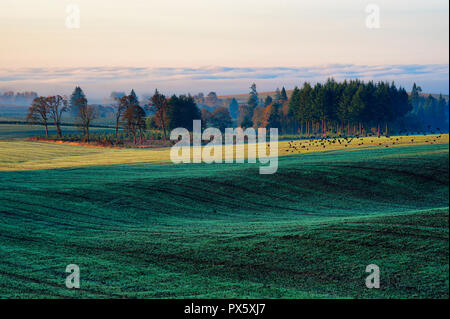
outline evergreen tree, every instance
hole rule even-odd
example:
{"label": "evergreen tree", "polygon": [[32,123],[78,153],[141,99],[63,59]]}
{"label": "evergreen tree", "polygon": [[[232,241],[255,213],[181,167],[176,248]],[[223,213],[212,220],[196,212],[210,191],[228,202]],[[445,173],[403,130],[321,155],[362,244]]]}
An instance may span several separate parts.
{"label": "evergreen tree", "polygon": [[[365,107],[365,105],[363,97],[364,88],[361,84],[357,90],[352,99],[349,110],[349,117],[353,123],[357,123],[360,122],[361,116],[363,114]],[[354,133],[357,134],[356,127]]]}
{"label": "evergreen tree", "polygon": [[416,83],[414,83],[411,92],[410,99],[413,109],[414,112],[417,112],[419,106],[420,94],[422,91],[421,87],[416,85]]}
{"label": "evergreen tree", "polygon": [[442,95],[443,94],[440,94],[437,103],[437,116],[440,120],[440,122],[444,124],[445,123],[445,119],[449,116],[446,113],[447,104],[445,100]]}
{"label": "evergreen tree", "polygon": [[305,82],[302,90],[300,95],[300,99],[299,118],[300,118],[305,122],[306,128],[306,134],[310,135],[310,127],[314,118],[313,94],[313,90],[310,84],[306,82]]}
{"label": "evergreen tree", "polygon": [[85,99],[86,97],[82,89],[78,86],[74,89],[74,90],[70,98],[69,105],[70,113],[74,116],[76,116],[79,112],[80,105],[80,101],[84,101],[81,99]]}
{"label": "evergreen tree", "polygon": [[236,99],[234,98],[233,98],[230,103],[229,106],[229,110],[230,114],[233,118],[237,118],[238,117],[239,105]]}
{"label": "evergreen tree", "polygon": [[281,95],[281,99],[283,102],[288,100],[288,97],[284,86],[283,85],[280,95]]}
{"label": "evergreen tree", "polygon": [[301,99],[301,93],[300,89],[296,86],[293,91],[291,97],[291,98],[288,103],[288,111],[286,116],[288,117],[292,117],[293,118],[294,126],[294,131],[296,131],[295,129],[300,123],[300,132],[302,135],[303,121],[303,114],[301,114],[301,107],[300,103]]}
{"label": "evergreen tree", "polygon": [[273,98],[274,102],[278,102],[282,101],[282,99],[281,92],[279,88],[277,88],[275,92],[274,99]]}
{"label": "evergreen tree", "polygon": [[134,90],[135,89],[132,89],[129,96],[130,96],[130,103],[131,105],[135,105],[139,106],[139,101],[137,96]]}
{"label": "evergreen tree", "polygon": [[272,103],[273,101],[272,97],[269,95],[268,95],[265,100],[264,103],[264,107],[266,107]]}
{"label": "evergreen tree", "polygon": [[249,98],[247,103],[250,108],[255,109],[258,105],[258,101],[259,101],[255,83],[254,82],[250,88]]}
{"label": "evergreen tree", "polygon": [[168,109],[167,124],[169,129],[171,130],[175,128],[181,127],[186,129],[192,132],[193,126],[193,120],[201,120],[201,113],[194,100],[192,96],[181,95],[179,96],[173,95],[168,102]]}
{"label": "evergreen tree", "polygon": [[289,113],[293,115],[295,119],[299,121],[303,119],[301,119],[300,108],[301,90],[297,87],[295,87],[292,93],[291,98],[289,102]]}

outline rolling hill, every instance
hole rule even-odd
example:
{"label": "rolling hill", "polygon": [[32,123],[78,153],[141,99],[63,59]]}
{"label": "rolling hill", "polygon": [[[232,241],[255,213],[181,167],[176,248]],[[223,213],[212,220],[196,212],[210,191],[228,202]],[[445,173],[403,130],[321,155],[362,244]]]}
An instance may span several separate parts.
{"label": "rolling hill", "polygon": [[[37,170],[0,172],[0,298],[35,298],[75,297],[120,298],[425,298],[449,298],[448,176],[448,144],[435,144],[320,152],[280,157],[279,170],[275,175],[258,175],[258,164],[124,164]],[[67,264],[79,264],[81,273],[81,290],[70,290],[64,286]],[[379,265],[381,272],[381,289],[367,289],[365,267],[373,263]]]}

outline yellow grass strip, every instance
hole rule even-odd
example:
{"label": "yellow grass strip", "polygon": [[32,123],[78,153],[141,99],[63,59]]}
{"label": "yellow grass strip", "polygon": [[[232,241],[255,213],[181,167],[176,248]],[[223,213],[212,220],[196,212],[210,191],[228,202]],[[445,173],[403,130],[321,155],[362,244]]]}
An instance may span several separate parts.
{"label": "yellow grass strip", "polygon": [[[15,141],[0,141],[0,171],[12,171],[79,167],[131,163],[170,163],[170,148],[142,149],[118,149],[100,148],[54,143],[19,140]],[[312,140],[284,141],[279,142],[279,156],[310,153],[323,151],[386,147],[393,147],[413,145],[440,144],[449,144],[449,134],[437,135],[413,136],[371,137],[348,139]],[[247,157],[247,145],[244,156]]]}

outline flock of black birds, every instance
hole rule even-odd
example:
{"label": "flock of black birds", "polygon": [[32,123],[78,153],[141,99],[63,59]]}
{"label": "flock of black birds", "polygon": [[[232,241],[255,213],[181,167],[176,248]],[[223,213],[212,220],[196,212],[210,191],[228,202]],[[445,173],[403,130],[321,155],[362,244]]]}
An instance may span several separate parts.
{"label": "flock of black birds", "polygon": [[[437,128],[438,135],[433,131],[424,131],[410,132],[406,130],[401,130],[398,132],[398,136],[393,137],[386,135],[382,136],[376,134],[370,133],[363,137],[359,135],[348,137],[340,134],[336,137],[329,136],[317,137],[309,137],[311,138],[295,141],[288,141],[288,152],[293,153],[304,151],[308,151],[312,148],[325,148],[334,144],[338,144],[344,147],[348,147],[353,141],[356,141],[358,146],[362,146],[366,142],[368,146],[376,144],[380,146],[384,144],[387,149],[391,145],[401,144],[402,140],[402,137],[409,136],[413,137],[408,142],[414,143],[415,141],[414,136],[427,136],[431,137],[423,142],[433,144],[438,143],[441,138],[443,133],[441,132],[440,128]],[[387,141],[380,142],[376,142],[376,139],[380,139],[383,138],[387,139]],[[302,142],[307,142],[304,146]],[[368,141],[367,138],[373,138]]]}

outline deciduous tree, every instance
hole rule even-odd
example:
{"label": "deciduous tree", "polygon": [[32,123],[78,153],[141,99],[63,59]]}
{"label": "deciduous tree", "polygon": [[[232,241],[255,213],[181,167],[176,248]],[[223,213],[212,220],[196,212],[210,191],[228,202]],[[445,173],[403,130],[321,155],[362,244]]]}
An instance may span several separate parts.
{"label": "deciduous tree", "polygon": [[37,123],[42,124],[45,128],[45,133],[47,138],[48,136],[48,112],[49,112],[46,98],[44,97],[38,97],[33,100],[33,104],[29,107],[27,117],[27,121],[33,123]]}
{"label": "deciduous tree", "polygon": [[123,114],[122,118],[124,125],[126,131],[130,133],[133,137],[133,142],[136,146],[137,139],[136,138],[139,132],[141,144],[143,140],[143,133],[145,130],[146,123],[145,122],[145,112],[143,108],[136,104],[132,104],[127,108]]}
{"label": "deciduous tree", "polygon": [[88,101],[84,96],[77,101],[77,105],[79,106],[78,113],[79,126],[81,126],[83,130],[84,134],[84,140],[89,143],[89,130],[91,123],[97,116],[96,108],[92,105],[88,105]]}
{"label": "deciduous tree", "polygon": [[150,100],[151,109],[154,113],[154,122],[159,128],[163,130],[164,140],[168,139],[167,138],[168,120],[168,105],[166,97],[162,94],[156,89],[154,94]]}
{"label": "deciduous tree", "polygon": [[61,137],[62,135],[61,129],[60,124],[61,126],[61,121],[62,113],[67,111],[68,109],[67,104],[68,104],[66,99],[59,95],[55,95],[57,96],[50,96],[46,98],[46,100],[48,108],[49,118],[52,119],[56,128],[58,137]]}

